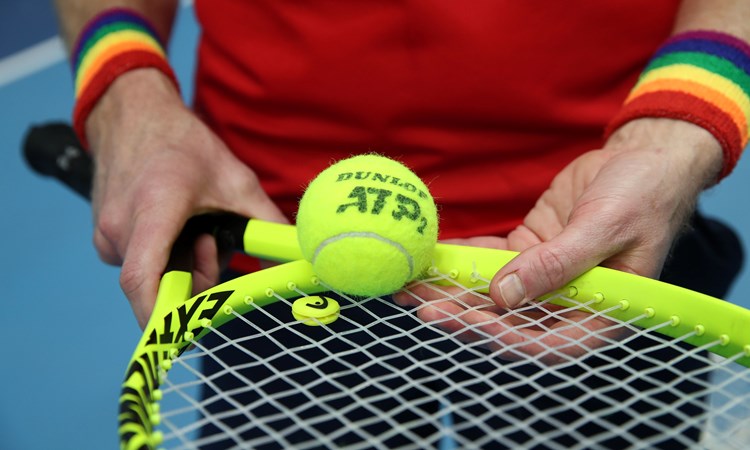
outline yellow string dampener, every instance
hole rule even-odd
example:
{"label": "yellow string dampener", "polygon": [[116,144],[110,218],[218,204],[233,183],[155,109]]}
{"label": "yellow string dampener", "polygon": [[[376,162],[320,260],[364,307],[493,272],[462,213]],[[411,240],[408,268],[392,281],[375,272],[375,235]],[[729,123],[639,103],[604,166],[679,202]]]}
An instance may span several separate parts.
{"label": "yellow string dampener", "polygon": [[313,326],[326,325],[331,323],[338,319],[340,308],[339,303],[334,299],[322,296],[309,296],[300,298],[293,302],[292,307],[292,313],[295,319],[301,321],[304,325]]}

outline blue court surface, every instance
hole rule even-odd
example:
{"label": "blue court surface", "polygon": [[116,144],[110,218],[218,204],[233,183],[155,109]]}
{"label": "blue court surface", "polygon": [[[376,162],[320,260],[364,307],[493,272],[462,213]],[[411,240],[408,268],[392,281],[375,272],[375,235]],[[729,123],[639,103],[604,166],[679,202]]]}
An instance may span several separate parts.
{"label": "blue court surface", "polygon": [[[52,181],[30,173],[19,153],[28,126],[54,120],[69,120],[72,104],[72,80],[49,1],[36,0],[3,0],[0,4],[0,144],[0,166],[7,170],[0,180],[3,211],[0,226],[3,342],[0,347],[0,449],[17,450],[42,449],[117,449],[117,397],[124,370],[140,333],[118,284],[118,269],[101,264],[91,242],[92,226],[89,205]],[[700,207],[709,215],[721,218],[741,233],[746,250],[750,244],[750,157],[746,154],[733,176],[705,194]],[[195,42],[198,32],[190,7],[182,6],[169,50],[184,91],[189,95]],[[746,269],[727,300],[750,307],[750,276]]]}

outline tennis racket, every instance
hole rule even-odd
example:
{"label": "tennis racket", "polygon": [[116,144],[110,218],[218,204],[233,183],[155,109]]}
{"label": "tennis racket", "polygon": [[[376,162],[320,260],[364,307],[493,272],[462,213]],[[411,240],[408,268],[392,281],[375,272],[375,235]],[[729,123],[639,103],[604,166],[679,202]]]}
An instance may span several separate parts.
{"label": "tennis racket", "polygon": [[[170,266],[182,266],[164,273],[153,314],[130,361],[122,388],[119,413],[121,446],[125,449],[178,448],[517,448],[540,449],[655,448],[750,449],[750,311],[715,298],[669,284],[603,268],[592,269],[556,292],[515,310],[498,309],[486,294],[491,276],[516,254],[507,251],[439,244],[428,276],[390,298],[354,298],[322,284],[297,249],[295,227],[220,215],[193,220],[177,243]],[[286,263],[229,280],[192,297],[189,264],[177,248],[200,232],[212,232],[222,244],[255,256]],[[91,162],[70,133],[67,141],[41,126],[28,134],[25,149],[32,166],[60,179],[85,196],[90,190]],[[70,132],[66,125],[55,125],[63,135]]]}

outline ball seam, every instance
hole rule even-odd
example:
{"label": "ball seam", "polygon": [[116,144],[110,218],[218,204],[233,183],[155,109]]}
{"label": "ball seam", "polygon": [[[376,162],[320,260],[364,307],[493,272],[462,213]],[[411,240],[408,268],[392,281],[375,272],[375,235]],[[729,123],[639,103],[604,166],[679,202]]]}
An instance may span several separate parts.
{"label": "ball seam", "polygon": [[325,247],[330,244],[346,238],[350,238],[354,237],[359,238],[371,238],[395,247],[405,258],[407,262],[409,271],[409,280],[414,274],[414,264],[413,259],[409,252],[399,243],[372,232],[346,232],[327,238],[318,245],[311,259],[311,263],[314,264],[318,256]]}

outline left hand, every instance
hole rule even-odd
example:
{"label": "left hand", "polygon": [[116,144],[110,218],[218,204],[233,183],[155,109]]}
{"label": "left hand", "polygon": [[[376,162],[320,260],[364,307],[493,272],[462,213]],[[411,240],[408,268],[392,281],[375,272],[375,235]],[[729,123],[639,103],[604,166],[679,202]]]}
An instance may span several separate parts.
{"label": "left hand", "polygon": [[721,167],[722,155],[720,144],[707,131],[690,123],[668,119],[639,119],[626,124],[611,137],[603,149],[585,153],[561,171],[525,218],[523,223],[508,235],[508,247],[522,253],[496,274],[491,285],[491,296],[500,305],[512,308],[559,288],[582,273],[598,265],[653,278],[658,277],[673,242],[693,212],[697,198],[701,191],[715,182]]}
{"label": "left hand", "polygon": [[[531,304],[517,309],[509,309],[498,306],[485,295],[470,293],[458,286],[438,286],[425,283],[417,283],[395,294],[393,298],[399,305],[416,307],[416,314],[422,321],[435,324],[458,339],[467,342],[480,342],[492,351],[494,357],[512,361],[530,358],[552,366],[583,355],[591,349],[603,346],[605,342],[621,338],[625,333],[625,329],[614,327],[615,323],[600,315],[593,315],[585,311],[562,307],[548,302]],[[467,245],[477,245],[490,242],[476,242],[470,239],[462,242]],[[455,245],[462,241],[453,241]]]}
{"label": "left hand", "polygon": [[[562,287],[577,276],[598,265],[649,277],[658,277],[673,242],[692,212],[699,193],[715,181],[721,167],[721,147],[709,132],[690,123],[668,119],[640,119],[630,122],[615,132],[603,148],[585,153],[560,172],[519,226],[505,238],[475,238],[464,243],[516,250],[522,252],[495,275],[490,285],[490,296],[499,309],[512,309]],[[567,327],[565,336],[532,328],[513,333],[496,333],[499,345],[517,344],[516,339],[541,339],[550,346],[557,347],[561,338],[569,342],[580,329]],[[442,312],[431,308],[420,309],[420,317],[428,321],[444,317],[446,312],[459,315],[460,304],[428,296],[427,300],[434,299]],[[488,313],[467,313],[461,318],[469,323],[488,320]],[[598,329],[611,325],[609,320],[588,321],[586,327]],[[513,325],[506,319],[498,319],[495,326],[499,331]],[[566,346],[568,355],[580,354],[583,347]],[[539,348],[522,346],[520,353],[534,354]],[[454,332],[458,322],[448,321],[440,324]],[[395,297],[399,303],[406,304],[414,302],[403,295]],[[576,314],[572,320],[582,320]]]}

